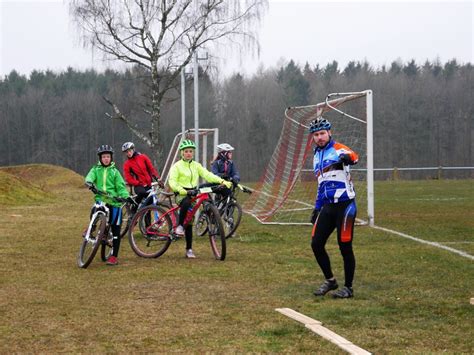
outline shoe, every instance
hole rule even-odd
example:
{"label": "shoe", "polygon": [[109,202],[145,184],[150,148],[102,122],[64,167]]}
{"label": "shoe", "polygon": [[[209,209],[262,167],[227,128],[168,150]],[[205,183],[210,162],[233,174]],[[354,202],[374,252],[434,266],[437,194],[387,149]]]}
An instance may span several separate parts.
{"label": "shoe", "polygon": [[184,234],[184,230],[183,226],[179,225],[178,226],[175,230],[175,234],[178,236],[184,236],[185,232]]}
{"label": "shoe", "polygon": [[109,265],[113,265],[113,266],[118,264],[118,262],[117,257],[113,256],[111,256],[107,259],[106,264]]}
{"label": "shoe", "polygon": [[323,284],[315,291],[314,290],[314,295],[317,296],[323,296],[330,291],[338,288],[338,285],[336,280],[325,280]]}
{"label": "shoe", "polygon": [[186,258],[196,258],[195,254],[193,253],[192,249],[188,249],[186,252]]}
{"label": "shoe", "polygon": [[333,293],[332,296],[334,298],[352,298],[353,296],[353,289],[350,287],[344,286],[343,288]]}

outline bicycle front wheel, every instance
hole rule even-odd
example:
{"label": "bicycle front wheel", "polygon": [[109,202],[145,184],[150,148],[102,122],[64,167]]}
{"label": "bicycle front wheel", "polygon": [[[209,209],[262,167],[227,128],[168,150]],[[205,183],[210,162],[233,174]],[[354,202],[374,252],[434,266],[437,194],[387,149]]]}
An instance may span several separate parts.
{"label": "bicycle front wheel", "polygon": [[129,232],[129,242],[132,249],[138,256],[146,258],[157,258],[166,252],[171,242],[172,222],[170,217],[166,214],[166,210],[159,206],[151,205],[140,209],[134,216],[130,224]]}
{"label": "bicycle front wheel", "polygon": [[104,214],[100,213],[97,214],[92,223],[91,231],[89,236],[85,236],[82,241],[79,253],[77,260],[77,263],[80,268],[87,268],[90,264],[94,258],[96,254],[101,243],[101,241],[105,232],[107,222]]}
{"label": "bicycle front wheel", "polygon": [[132,216],[131,214],[131,210],[128,204],[124,204],[121,209],[122,211],[122,220],[120,234],[120,238],[124,237],[127,233],[129,228]]}
{"label": "bicycle front wheel", "polygon": [[218,209],[213,205],[210,204],[205,207],[204,213],[207,215],[208,227],[208,231],[211,249],[216,259],[221,261],[225,260],[226,254],[226,241],[225,234],[221,218]]}
{"label": "bicycle front wheel", "polygon": [[225,234],[226,239],[230,238],[236,230],[241,222],[242,212],[242,208],[237,202],[231,201],[224,209],[222,214],[222,218]]}

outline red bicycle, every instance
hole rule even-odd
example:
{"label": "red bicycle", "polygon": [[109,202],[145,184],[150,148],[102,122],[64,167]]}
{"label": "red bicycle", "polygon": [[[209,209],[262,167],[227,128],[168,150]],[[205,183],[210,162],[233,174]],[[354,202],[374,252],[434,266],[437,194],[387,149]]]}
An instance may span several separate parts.
{"label": "red bicycle", "polygon": [[[131,247],[134,252],[141,257],[150,258],[157,258],[164,254],[172,242],[182,237],[175,234],[175,230],[178,225],[178,219],[179,205],[168,209],[161,205],[152,205],[140,209],[134,216],[131,222],[128,234]],[[195,190],[196,195],[192,200],[192,209],[187,213],[183,228],[191,223],[195,215],[202,205],[200,213],[206,216],[208,223],[207,233],[209,237],[212,252],[217,260],[223,261],[226,256],[226,239],[223,224],[218,210],[209,194],[217,191],[222,187],[218,186],[205,187]]]}

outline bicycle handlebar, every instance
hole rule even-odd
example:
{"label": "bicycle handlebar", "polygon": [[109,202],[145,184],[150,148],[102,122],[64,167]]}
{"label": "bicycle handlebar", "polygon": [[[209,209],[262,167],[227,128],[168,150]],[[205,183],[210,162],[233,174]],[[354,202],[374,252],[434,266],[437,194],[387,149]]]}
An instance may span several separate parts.
{"label": "bicycle handlebar", "polygon": [[250,194],[253,192],[251,189],[243,185],[239,184],[237,184],[237,186],[242,192]]}
{"label": "bicycle handlebar", "polygon": [[206,186],[195,189],[191,189],[187,190],[189,195],[189,192],[193,192],[191,194],[195,196],[199,194],[217,192],[224,187],[222,187],[223,185],[218,184],[216,185],[210,186]]}
{"label": "bicycle handlebar", "polygon": [[86,184],[91,191],[92,193],[100,195],[111,199],[121,203],[131,203],[130,199],[136,204],[135,200],[132,199],[134,198],[125,198],[113,196],[105,192],[98,189],[97,188],[94,184]]}

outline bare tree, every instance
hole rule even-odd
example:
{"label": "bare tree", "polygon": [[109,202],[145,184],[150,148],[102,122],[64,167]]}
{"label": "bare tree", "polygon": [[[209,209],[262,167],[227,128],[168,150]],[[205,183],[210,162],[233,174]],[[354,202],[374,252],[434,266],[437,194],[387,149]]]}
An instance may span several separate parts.
{"label": "bare tree", "polygon": [[149,117],[150,127],[148,134],[141,131],[135,123],[120,110],[119,106],[108,98],[104,98],[114,110],[114,118],[122,120],[134,134],[146,143],[154,153],[157,160],[162,158],[163,146],[160,134],[161,107],[167,92],[174,87],[181,70],[191,61],[195,52],[199,49],[206,49],[224,39],[247,45],[251,50],[259,47],[253,27],[259,23],[260,17],[267,8],[267,0],[239,0],[235,1],[223,0],[70,0],[70,13],[82,32],[86,41],[103,53],[105,57],[114,59],[143,68],[147,76],[146,80],[149,86],[146,97],[146,102],[143,109]]}

